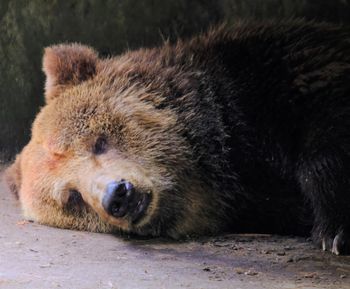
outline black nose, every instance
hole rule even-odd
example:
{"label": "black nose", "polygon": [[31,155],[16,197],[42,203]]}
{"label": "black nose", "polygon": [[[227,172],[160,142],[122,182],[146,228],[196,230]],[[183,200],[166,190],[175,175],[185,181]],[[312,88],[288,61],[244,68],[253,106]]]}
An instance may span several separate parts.
{"label": "black nose", "polygon": [[118,182],[114,181],[107,185],[106,191],[102,201],[103,208],[105,209],[107,213],[116,217],[122,217],[126,214],[128,209],[129,201],[133,194],[133,185],[129,182],[122,180]]}
{"label": "black nose", "polygon": [[105,210],[108,214],[118,218],[128,215],[128,217],[132,223],[136,223],[144,216],[151,201],[151,192],[142,192],[134,188],[133,184],[124,180],[118,182],[114,181],[107,185],[105,194],[102,201],[102,205]]}

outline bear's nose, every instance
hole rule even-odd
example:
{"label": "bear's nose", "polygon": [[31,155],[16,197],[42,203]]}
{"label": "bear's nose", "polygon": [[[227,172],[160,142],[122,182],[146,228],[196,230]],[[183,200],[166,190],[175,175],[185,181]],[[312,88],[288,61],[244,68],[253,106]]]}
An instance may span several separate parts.
{"label": "bear's nose", "polygon": [[114,217],[119,218],[123,217],[127,215],[132,223],[136,223],[144,216],[151,201],[151,192],[142,192],[135,189],[132,183],[124,180],[118,181],[120,182],[114,181],[108,184],[106,188],[105,194],[102,200],[102,205],[105,211],[110,215]]}
{"label": "bear's nose", "polygon": [[124,180],[118,182],[114,181],[108,184],[102,201],[102,205],[108,214],[112,215],[115,217],[123,217],[127,212],[128,207],[130,199],[132,196],[133,186],[131,183]]}

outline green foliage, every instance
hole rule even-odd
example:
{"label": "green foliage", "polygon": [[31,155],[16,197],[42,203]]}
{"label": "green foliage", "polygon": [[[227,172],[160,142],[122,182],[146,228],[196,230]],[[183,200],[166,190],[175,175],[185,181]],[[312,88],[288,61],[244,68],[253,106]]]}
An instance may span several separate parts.
{"label": "green foliage", "polygon": [[303,16],[310,19],[327,20],[337,22],[350,22],[350,4],[348,0],[321,1],[317,0],[221,0],[217,1],[203,0],[190,1],[184,0],[146,0],[142,1],[132,0],[33,0],[29,1],[13,0],[1,0],[0,6],[0,159],[10,159],[28,141],[31,122],[43,103],[43,95],[44,77],[41,71],[41,58],[44,47],[55,43],[66,42],[79,42],[93,46],[103,55],[116,54],[128,49],[156,45],[167,39],[174,40],[179,36],[186,37],[204,30],[209,26],[226,19],[230,23],[238,18],[255,18],[259,19]]}

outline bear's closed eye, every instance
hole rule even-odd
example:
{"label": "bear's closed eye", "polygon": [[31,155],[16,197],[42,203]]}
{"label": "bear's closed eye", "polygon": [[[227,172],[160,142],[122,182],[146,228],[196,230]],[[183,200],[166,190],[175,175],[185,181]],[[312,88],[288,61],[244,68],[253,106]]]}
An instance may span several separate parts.
{"label": "bear's closed eye", "polygon": [[105,137],[99,137],[96,141],[93,147],[93,153],[97,155],[105,153],[107,149],[107,141]]}

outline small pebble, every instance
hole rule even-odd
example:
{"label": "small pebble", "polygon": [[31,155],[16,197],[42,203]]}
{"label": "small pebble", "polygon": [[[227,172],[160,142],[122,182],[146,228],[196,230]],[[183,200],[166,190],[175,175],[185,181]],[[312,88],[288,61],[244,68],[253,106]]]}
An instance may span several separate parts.
{"label": "small pebble", "polygon": [[244,274],[244,269],[240,268],[235,268],[235,272],[238,274]]}
{"label": "small pebble", "polygon": [[313,272],[311,273],[306,273],[302,276],[305,278],[313,278],[317,277],[317,274]]}
{"label": "small pebble", "polygon": [[15,224],[18,226],[22,226],[26,225],[30,223],[28,220],[23,220],[19,221]]}
{"label": "small pebble", "polygon": [[254,276],[258,275],[258,272],[251,270],[249,270],[243,273],[246,275],[249,276]]}

